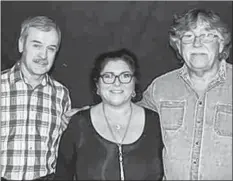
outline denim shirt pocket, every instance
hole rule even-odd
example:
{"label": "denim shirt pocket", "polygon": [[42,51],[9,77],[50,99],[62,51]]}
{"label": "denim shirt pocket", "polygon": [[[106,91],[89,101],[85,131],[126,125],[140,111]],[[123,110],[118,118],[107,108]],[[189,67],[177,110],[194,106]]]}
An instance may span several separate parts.
{"label": "denim shirt pocket", "polygon": [[183,123],[185,107],[185,101],[176,101],[170,100],[172,101],[160,101],[160,108],[161,120],[163,128],[167,130],[176,130],[181,127],[181,126]]}
{"label": "denim shirt pocket", "polygon": [[214,129],[217,134],[221,136],[225,136],[232,137],[232,105],[228,104],[217,104],[214,118]]}

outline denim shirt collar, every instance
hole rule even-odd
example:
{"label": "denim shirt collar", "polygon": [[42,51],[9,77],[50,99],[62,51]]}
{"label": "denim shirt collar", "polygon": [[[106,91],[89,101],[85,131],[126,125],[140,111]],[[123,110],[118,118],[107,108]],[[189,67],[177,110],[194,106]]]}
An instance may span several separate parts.
{"label": "denim shirt collar", "polygon": [[[211,85],[211,87],[217,83],[218,82],[224,82],[226,79],[226,61],[223,59],[222,61],[221,59],[220,66],[219,70],[214,80],[210,83],[209,88]],[[190,78],[188,72],[188,70],[186,69],[188,69],[186,64],[184,64],[182,68],[181,68],[179,72],[179,76],[185,80],[185,82],[191,83],[190,82]]]}
{"label": "denim shirt collar", "polygon": [[[22,82],[26,83],[24,78],[23,77],[20,67],[21,62],[19,61],[11,68],[9,78],[11,84],[14,84],[19,81],[24,81]],[[53,88],[53,83],[51,79],[48,75],[49,74],[45,74],[45,76],[41,83],[42,86],[46,86],[47,84],[52,86]]]}

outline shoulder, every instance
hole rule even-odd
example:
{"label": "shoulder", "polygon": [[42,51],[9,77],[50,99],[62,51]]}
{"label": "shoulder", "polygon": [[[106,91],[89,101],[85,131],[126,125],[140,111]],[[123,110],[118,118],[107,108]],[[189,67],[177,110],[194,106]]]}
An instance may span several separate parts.
{"label": "shoulder", "polygon": [[226,76],[227,84],[230,86],[232,86],[232,64],[231,64],[227,62],[226,63]]}
{"label": "shoulder", "polygon": [[231,69],[232,71],[232,64],[228,62],[226,62],[226,67]]}
{"label": "shoulder", "polygon": [[150,119],[153,118],[154,119],[158,119],[159,121],[159,114],[155,111],[147,108],[143,108],[145,111],[145,116]]}
{"label": "shoulder", "polygon": [[232,64],[228,63],[226,63],[226,70],[228,74],[232,75]]}
{"label": "shoulder", "polygon": [[[11,69],[8,69],[1,71],[1,86],[9,86],[11,82],[11,80],[14,80],[15,78],[14,74],[12,74],[13,72],[13,68],[9,68]],[[6,87],[2,89],[6,90],[5,89],[8,91],[9,91],[9,88]]]}
{"label": "shoulder", "polygon": [[11,70],[12,69],[6,69],[2,71],[1,70],[1,75],[5,75],[9,73]]}
{"label": "shoulder", "polygon": [[74,115],[72,117],[69,124],[78,126],[82,126],[87,124],[90,120],[90,108],[88,109],[79,111]]}
{"label": "shoulder", "polygon": [[11,69],[8,69],[1,71],[1,79],[3,80],[9,78],[10,72],[11,74]]}
{"label": "shoulder", "polygon": [[90,113],[90,109],[92,108],[87,108],[89,109],[82,110],[77,112],[74,116],[82,118],[86,118],[89,117]]}
{"label": "shoulder", "polygon": [[167,82],[167,80],[170,80],[177,79],[178,76],[179,78],[179,74],[182,69],[183,68],[178,68],[180,69],[176,69],[168,72],[162,75],[161,75],[153,80],[156,82],[161,82],[159,83],[163,82]]}
{"label": "shoulder", "polygon": [[67,89],[66,86],[65,86],[60,82],[55,79],[51,76],[49,76],[49,80],[53,83],[55,87],[59,87],[63,89]]}
{"label": "shoulder", "polygon": [[58,81],[51,76],[49,76],[49,81],[52,81],[50,82],[54,85],[53,86],[59,90],[68,91],[68,88],[62,84],[62,83]]}
{"label": "shoulder", "polygon": [[161,126],[159,114],[156,112],[147,108],[144,108],[145,112],[145,119],[146,131],[147,129],[149,133],[150,131],[152,135],[155,135],[155,137],[161,137]]}
{"label": "shoulder", "polygon": [[157,77],[152,80],[151,84],[147,85],[153,87],[157,87],[157,85],[162,85],[167,87],[171,86],[171,83],[176,83],[180,78],[180,76],[179,76],[182,69],[183,68],[180,68],[173,70],[161,75]]}
{"label": "shoulder", "polygon": [[145,107],[135,104],[133,104],[134,108],[137,113],[144,113],[146,117],[151,116],[159,118],[159,114],[155,111],[151,109]]}

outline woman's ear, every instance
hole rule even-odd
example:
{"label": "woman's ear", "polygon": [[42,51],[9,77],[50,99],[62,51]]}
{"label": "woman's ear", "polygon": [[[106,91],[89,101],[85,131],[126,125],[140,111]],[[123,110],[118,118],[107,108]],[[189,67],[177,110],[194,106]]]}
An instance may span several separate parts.
{"label": "woman's ear", "polygon": [[100,95],[99,87],[98,83],[96,83],[96,89],[97,87],[96,91],[96,94],[99,95]]}

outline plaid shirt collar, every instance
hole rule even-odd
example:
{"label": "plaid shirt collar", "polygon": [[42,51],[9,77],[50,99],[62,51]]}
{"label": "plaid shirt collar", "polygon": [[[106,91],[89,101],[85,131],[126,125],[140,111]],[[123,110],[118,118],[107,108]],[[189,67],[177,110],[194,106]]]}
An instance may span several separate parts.
{"label": "plaid shirt collar", "polygon": [[[24,81],[22,82],[26,83],[24,78],[23,77],[20,67],[21,62],[19,61],[11,68],[9,78],[11,84],[14,84],[19,81]],[[46,86],[47,84],[53,87],[54,87],[53,82],[47,73],[46,75],[45,73],[45,76],[42,81],[41,84],[42,86]]]}
{"label": "plaid shirt collar", "polygon": [[[226,80],[226,61],[223,59],[220,63],[220,67],[218,73],[216,77],[216,80],[222,81],[221,82]],[[189,73],[188,75],[188,70],[186,69],[188,69],[186,64],[185,63],[181,69],[180,68],[179,74],[183,79],[188,80],[186,79],[190,80]]]}

